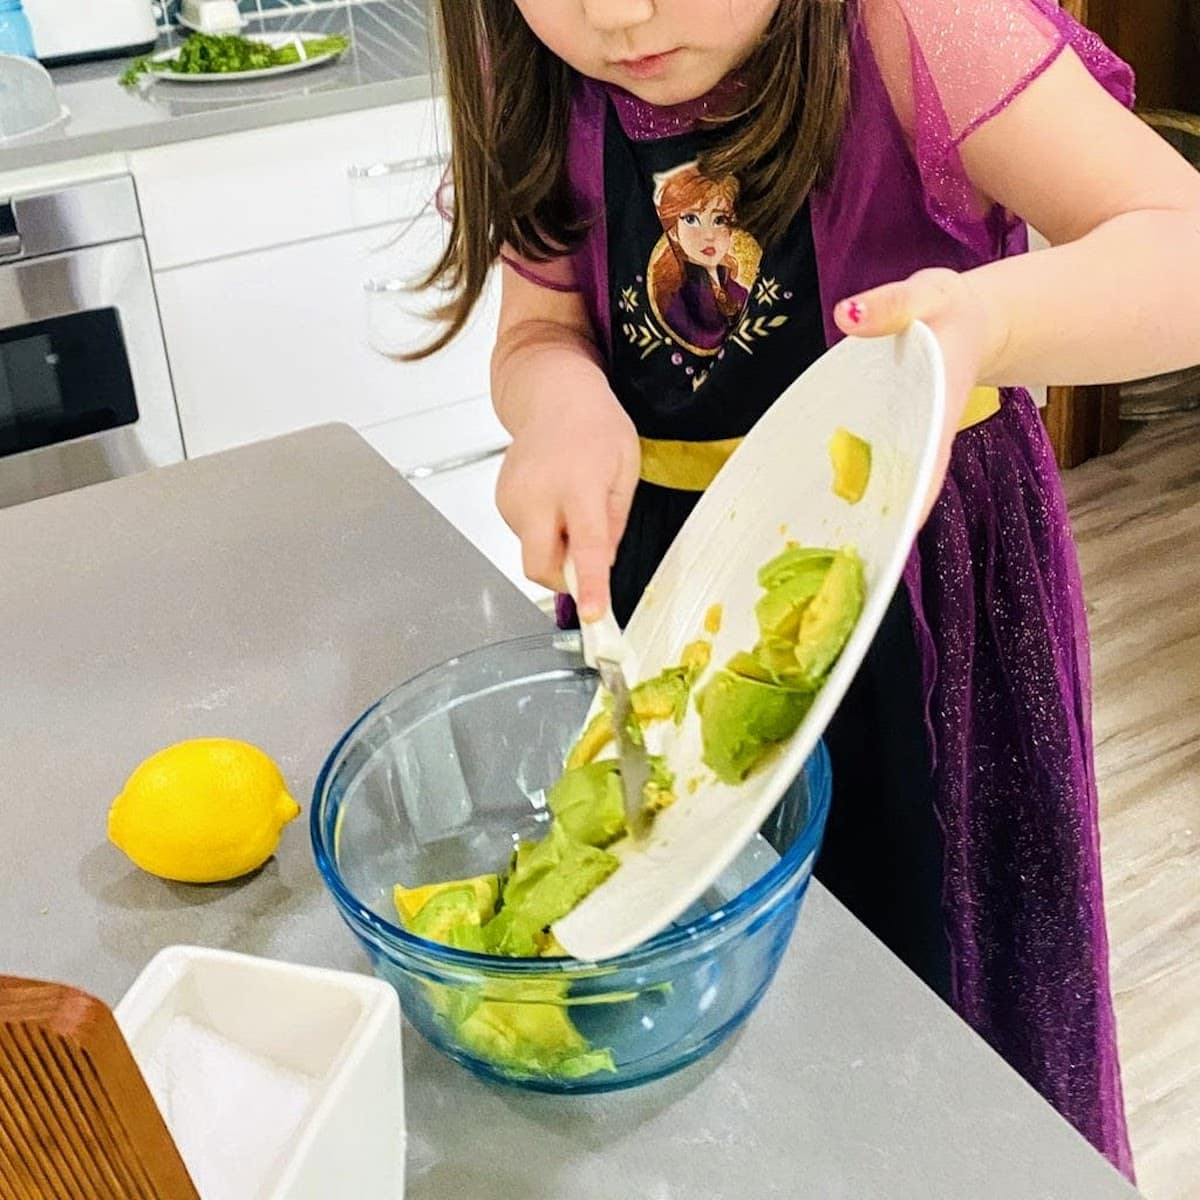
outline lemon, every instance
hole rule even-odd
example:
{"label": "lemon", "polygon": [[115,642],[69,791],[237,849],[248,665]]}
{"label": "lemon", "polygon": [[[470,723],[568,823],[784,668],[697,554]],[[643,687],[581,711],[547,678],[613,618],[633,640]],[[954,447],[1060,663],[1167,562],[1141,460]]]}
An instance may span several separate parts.
{"label": "lemon", "polygon": [[112,804],[108,816],[108,838],[138,866],[157,876],[183,882],[213,882],[234,879],[258,868],[275,852],[283,827],[301,812],[275,763],[257,747],[236,740],[213,738],[184,741],[157,752],[138,766]]}

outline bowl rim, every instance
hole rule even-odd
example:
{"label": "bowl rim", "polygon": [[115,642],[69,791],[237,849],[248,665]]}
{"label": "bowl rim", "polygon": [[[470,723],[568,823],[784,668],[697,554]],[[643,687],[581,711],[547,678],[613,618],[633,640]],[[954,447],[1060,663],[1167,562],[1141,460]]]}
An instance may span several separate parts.
{"label": "bowl rim", "polygon": [[415,690],[432,676],[503,647],[567,644],[579,652],[582,673],[595,673],[582,665],[582,642],[577,631],[550,631],[487,643],[423,669],[373,701],[343,733],[326,756],[314,783],[309,820],[310,838],[318,870],[345,918],[368,928],[376,939],[410,957],[446,966],[485,972],[491,975],[566,974],[627,969],[660,959],[664,952],[695,947],[698,940],[725,933],[756,914],[764,900],[783,887],[819,847],[831,800],[832,784],[829,754],[822,738],[802,768],[811,802],[804,826],[778,862],[725,905],[685,925],[673,925],[625,954],[595,962],[569,958],[514,957],[488,955],[441,945],[413,934],[368,908],[344,883],[326,833],[336,825],[337,814],[326,820],[328,783],[342,750],[386,701],[401,691]]}

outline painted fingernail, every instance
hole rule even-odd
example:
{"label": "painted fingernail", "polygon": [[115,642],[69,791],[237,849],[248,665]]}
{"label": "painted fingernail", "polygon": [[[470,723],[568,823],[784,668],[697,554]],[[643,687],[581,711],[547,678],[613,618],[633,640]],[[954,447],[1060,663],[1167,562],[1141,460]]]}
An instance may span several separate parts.
{"label": "painted fingernail", "polygon": [[845,303],[844,310],[847,318],[851,323],[856,325],[861,324],[865,316],[865,310],[862,304],[855,300],[851,300]]}

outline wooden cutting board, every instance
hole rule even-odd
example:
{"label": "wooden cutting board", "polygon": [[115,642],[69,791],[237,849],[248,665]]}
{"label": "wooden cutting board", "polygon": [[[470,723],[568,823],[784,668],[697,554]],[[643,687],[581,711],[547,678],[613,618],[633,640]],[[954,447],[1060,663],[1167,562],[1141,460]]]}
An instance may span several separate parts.
{"label": "wooden cutting board", "polygon": [[7,1200],[200,1200],[184,1163],[108,1006],[76,988],[0,975],[0,1194]]}

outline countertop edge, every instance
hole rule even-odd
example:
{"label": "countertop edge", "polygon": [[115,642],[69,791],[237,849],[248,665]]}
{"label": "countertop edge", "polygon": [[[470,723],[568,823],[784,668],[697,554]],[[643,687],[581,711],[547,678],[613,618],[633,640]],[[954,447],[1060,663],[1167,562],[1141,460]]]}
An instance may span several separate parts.
{"label": "countertop edge", "polygon": [[262,104],[198,113],[164,122],[133,126],[112,132],[103,132],[0,149],[0,186],[8,173],[116,153],[129,153],[182,142],[246,132],[423,99],[433,94],[433,76],[426,74],[381,82],[367,83],[348,88],[269,100]]}

